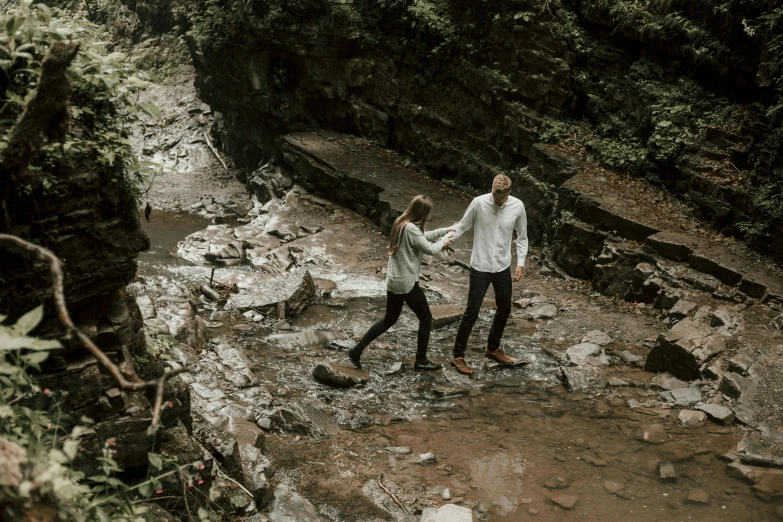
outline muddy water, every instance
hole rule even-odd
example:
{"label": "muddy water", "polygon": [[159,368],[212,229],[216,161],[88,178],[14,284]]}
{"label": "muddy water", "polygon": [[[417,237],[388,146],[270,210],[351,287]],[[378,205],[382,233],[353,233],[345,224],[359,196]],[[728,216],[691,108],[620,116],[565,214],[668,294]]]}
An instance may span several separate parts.
{"label": "muddy water", "polygon": [[[518,316],[512,316],[504,341],[509,356],[529,359],[531,364],[518,370],[484,371],[479,347],[488,330],[493,310],[484,310],[475,328],[468,359],[479,371],[473,380],[447,369],[434,375],[410,372],[415,345],[417,320],[406,308],[398,324],[369,348],[362,361],[373,377],[365,387],[339,391],[319,385],[310,377],[314,365],[325,360],[344,361],[344,353],[326,348],[328,339],[356,338],[382,315],[385,302],[381,277],[372,273],[343,271],[339,267],[312,274],[338,283],[332,297],[321,297],[291,323],[291,332],[280,332],[256,325],[239,333],[227,326],[209,332],[227,336],[253,360],[255,374],[270,388],[279,403],[301,400],[330,413],[328,441],[301,440],[291,435],[269,435],[267,450],[280,468],[279,476],[295,481],[300,492],[316,505],[325,519],[334,521],[419,520],[404,516],[391,501],[379,508],[362,495],[361,488],[384,472],[387,483],[396,485],[403,500],[418,508],[444,504],[441,494],[447,487],[455,501],[473,509],[476,518],[500,522],[527,520],[648,521],[774,521],[774,506],[755,498],[749,485],[729,477],[718,456],[734,447],[743,434],[736,428],[707,423],[689,430],[676,426],[676,413],[632,411],[627,405],[629,399],[645,400],[653,394],[643,387],[626,386],[595,396],[567,393],[555,376],[559,360],[552,354],[562,347],[533,340],[536,328]],[[189,266],[167,254],[186,235],[207,225],[199,218],[154,212],[148,229],[154,249],[139,260],[141,276],[170,277],[189,282],[204,280],[211,268]],[[446,365],[456,331],[454,324],[432,331],[431,358]],[[668,439],[660,445],[639,441],[638,431],[656,422],[667,427]],[[658,478],[658,462],[672,462],[678,478],[668,483]],[[643,373],[625,367],[615,369],[615,375],[633,384],[644,379]],[[570,511],[552,504],[552,498],[575,496],[577,500]],[[688,495],[699,488],[708,495],[707,505],[688,502]],[[417,465],[419,454],[432,451],[437,455],[435,464]],[[391,455],[384,449],[389,446],[410,446],[411,455]],[[387,374],[392,363],[403,361],[409,366],[402,374]],[[439,304],[438,294],[430,294],[430,304]]]}

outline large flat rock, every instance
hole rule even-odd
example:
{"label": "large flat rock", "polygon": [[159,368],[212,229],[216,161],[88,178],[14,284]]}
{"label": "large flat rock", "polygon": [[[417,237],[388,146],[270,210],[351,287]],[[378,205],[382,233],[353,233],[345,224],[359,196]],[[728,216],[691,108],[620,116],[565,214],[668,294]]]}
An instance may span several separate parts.
{"label": "large flat rock", "polygon": [[313,375],[314,379],[323,384],[334,387],[341,388],[345,388],[368,382],[371,379],[369,373],[365,370],[356,368],[351,365],[332,362],[318,364],[313,371]]}
{"label": "large flat rock", "polygon": [[246,292],[232,295],[228,300],[225,306],[226,310],[236,309],[243,312],[252,309],[259,312],[270,313],[276,313],[279,304],[283,308],[285,317],[292,317],[298,315],[310,302],[315,295],[315,285],[312,277],[307,269],[301,268],[281,276],[270,276],[256,278]]}
{"label": "large flat rock", "polygon": [[[428,227],[432,229],[448,226],[461,218],[470,202],[470,197],[460,195],[453,189],[404,165],[400,157],[393,152],[349,135],[326,131],[310,131],[289,134],[280,138],[284,162],[290,167],[297,182],[310,191],[371,218],[380,225],[384,233],[388,234],[395,219],[407,206],[413,197],[420,194],[429,195],[434,200],[434,207],[428,219]],[[452,246],[456,248],[469,248],[472,244],[472,230]]]}

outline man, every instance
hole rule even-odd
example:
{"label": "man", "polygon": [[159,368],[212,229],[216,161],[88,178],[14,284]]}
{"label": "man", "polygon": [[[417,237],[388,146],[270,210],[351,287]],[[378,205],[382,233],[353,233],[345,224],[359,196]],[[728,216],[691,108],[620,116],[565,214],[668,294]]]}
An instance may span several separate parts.
{"label": "man", "polygon": [[507,365],[514,362],[500,350],[500,343],[511,309],[512,278],[511,271],[511,245],[513,231],[517,232],[517,263],[512,281],[517,282],[522,278],[528,247],[526,214],[523,202],[510,195],[513,181],[505,175],[500,174],[494,178],[491,193],[474,198],[460,222],[454,236],[454,241],[468,230],[474,227],[474,237],[472,249],[468,302],[459,327],[450,364],[459,372],[471,376],[474,372],[465,361],[464,357],[469,336],[478,317],[483,300],[490,283],[495,291],[496,309],[484,356]]}

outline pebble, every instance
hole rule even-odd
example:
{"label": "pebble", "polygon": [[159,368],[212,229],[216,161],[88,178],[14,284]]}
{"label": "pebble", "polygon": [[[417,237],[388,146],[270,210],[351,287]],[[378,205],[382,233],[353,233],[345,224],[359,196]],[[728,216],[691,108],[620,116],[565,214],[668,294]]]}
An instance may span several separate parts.
{"label": "pebble", "polygon": [[537,515],[539,512],[539,510],[534,508],[530,508],[528,511],[529,514],[533,515]]}
{"label": "pebble", "polygon": [[418,464],[425,465],[434,463],[436,461],[436,457],[434,452],[428,452],[426,453],[420,454],[419,459],[420,460],[416,461]]}
{"label": "pebble", "polygon": [[677,479],[676,471],[674,467],[671,462],[666,461],[662,461],[658,463],[658,468],[659,474],[661,479],[669,481]]}
{"label": "pebble", "polygon": [[642,428],[637,434],[637,438],[638,440],[652,444],[661,444],[668,441],[668,436],[663,425],[659,424],[655,424]]}
{"label": "pebble", "polygon": [[386,447],[385,450],[390,453],[398,455],[406,455],[411,453],[412,452],[410,448],[402,446],[396,447],[389,446],[391,447]]}
{"label": "pebble", "polygon": [[608,492],[612,494],[616,494],[625,488],[624,484],[617,482],[607,480],[603,482],[604,487]]}
{"label": "pebble", "polygon": [[451,500],[452,498],[452,494],[451,489],[447,488],[443,490],[441,494],[441,498],[445,501]]}
{"label": "pebble", "polygon": [[554,504],[566,510],[571,510],[575,505],[578,501],[578,496],[574,495],[557,495],[550,499]]}

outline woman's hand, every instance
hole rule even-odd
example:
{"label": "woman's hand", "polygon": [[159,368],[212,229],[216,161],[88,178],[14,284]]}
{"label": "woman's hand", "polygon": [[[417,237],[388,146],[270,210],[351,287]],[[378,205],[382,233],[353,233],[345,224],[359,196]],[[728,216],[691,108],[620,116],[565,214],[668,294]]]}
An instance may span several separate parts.
{"label": "woman's hand", "polygon": [[461,222],[455,222],[454,224],[449,227],[448,227],[445,229],[449,232],[456,232],[460,223]]}

